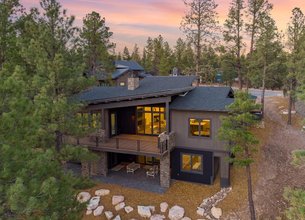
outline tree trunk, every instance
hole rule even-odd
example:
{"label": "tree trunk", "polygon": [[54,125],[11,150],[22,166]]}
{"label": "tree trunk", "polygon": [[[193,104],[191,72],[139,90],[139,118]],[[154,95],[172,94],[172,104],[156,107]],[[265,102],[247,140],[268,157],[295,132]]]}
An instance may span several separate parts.
{"label": "tree trunk", "polygon": [[59,152],[60,152],[60,151],[62,147],[62,133],[59,131],[55,131],[56,139],[56,144],[55,148],[56,146],[56,151]]}
{"label": "tree trunk", "polygon": [[264,109],[265,105],[264,107],[265,103],[265,93],[266,87],[265,83],[267,66],[266,68],[266,62],[264,62],[263,74],[262,81],[262,96],[261,100],[262,108],[262,117],[264,117],[264,113],[265,107]]}
{"label": "tree trunk", "polygon": [[[247,184],[248,186],[248,198],[249,208],[251,220],[256,220],[254,204],[253,200],[252,185],[252,181],[250,165],[249,163],[248,165],[246,165]],[[249,158],[249,150],[247,146],[246,145],[245,150],[246,158],[250,159]]]}
{"label": "tree trunk", "polygon": [[289,95],[288,100],[289,98],[288,109],[288,119],[287,123],[288,125],[292,125],[292,114],[291,114],[293,102],[292,97],[291,91],[289,91]]}
{"label": "tree trunk", "polygon": [[241,66],[240,61],[238,61],[237,68],[238,75],[239,85],[239,90],[242,90],[243,86],[243,82],[241,70]]}
{"label": "tree trunk", "polygon": [[252,189],[252,183],[251,172],[250,165],[247,165],[246,168],[247,177],[248,189],[248,199],[250,214],[251,220],[256,220],[254,204],[253,200]]}

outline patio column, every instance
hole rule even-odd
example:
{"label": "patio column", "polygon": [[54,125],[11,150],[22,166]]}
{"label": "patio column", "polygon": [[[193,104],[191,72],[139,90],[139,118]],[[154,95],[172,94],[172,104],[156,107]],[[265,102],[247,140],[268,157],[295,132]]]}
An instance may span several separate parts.
{"label": "patio column", "polygon": [[169,108],[169,102],[166,102],[166,106],[165,111],[166,109],[166,116],[165,114],[166,120],[166,129],[167,133],[170,133],[170,115],[169,111],[170,113]]}
{"label": "patio column", "polygon": [[90,163],[87,161],[82,161],[81,164],[81,175],[84,177],[89,177],[90,175],[89,176],[90,172]]}
{"label": "patio column", "polygon": [[221,188],[225,188],[230,186],[230,165],[228,161],[227,160],[228,155],[226,154],[225,154],[220,157],[220,182]]}
{"label": "patio column", "polygon": [[107,176],[108,172],[108,157],[107,152],[100,152],[98,153],[99,159],[100,160],[96,161],[97,166],[96,173],[98,175]]}
{"label": "patio column", "polygon": [[160,183],[161,187],[169,188],[170,186],[170,156],[170,152],[168,152],[161,156],[160,161]]}

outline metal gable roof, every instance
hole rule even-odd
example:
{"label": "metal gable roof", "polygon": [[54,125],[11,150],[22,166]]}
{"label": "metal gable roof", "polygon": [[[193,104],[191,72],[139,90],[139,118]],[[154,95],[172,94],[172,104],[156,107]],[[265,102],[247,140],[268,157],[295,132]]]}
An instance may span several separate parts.
{"label": "metal gable roof", "polygon": [[184,96],[178,96],[170,105],[170,109],[177,110],[184,110],[205,111],[227,111],[225,107],[234,102],[234,98],[229,98],[229,94],[234,91],[229,87],[197,87],[189,92]]}
{"label": "metal gable roof", "polygon": [[118,60],[120,61],[115,61],[115,64],[116,68],[121,69],[121,68],[125,69],[125,68],[130,70],[139,71],[144,71],[144,68],[135,61],[130,61],[122,60]]}

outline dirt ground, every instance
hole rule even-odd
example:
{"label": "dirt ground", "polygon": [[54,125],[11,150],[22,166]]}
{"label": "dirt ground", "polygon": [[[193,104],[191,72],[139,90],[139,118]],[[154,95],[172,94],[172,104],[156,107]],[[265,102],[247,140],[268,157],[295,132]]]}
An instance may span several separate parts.
{"label": "dirt ground", "polygon": [[[305,149],[305,133],[301,131],[301,117],[297,115],[293,116],[293,126],[287,126],[287,116],[281,115],[280,113],[280,109],[287,108],[287,101],[282,97],[273,97],[266,100],[265,115],[266,134],[269,135],[260,134],[261,139],[263,139],[263,143],[261,151],[261,160],[258,164],[258,180],[254,188],[254,200],[257,218],[258,219],[266,220],[285,219],[284,215],[284,211],[287,207],[287,203],[283,197],[283,192],[285,187],[290,187],[305,188],[305,170],[297,168],[291,165],[291,151],[298,149]],[[240,219],[245,220],[250,219],[247,206],[243,205],[239,210],[228,215],[225,219]]]}

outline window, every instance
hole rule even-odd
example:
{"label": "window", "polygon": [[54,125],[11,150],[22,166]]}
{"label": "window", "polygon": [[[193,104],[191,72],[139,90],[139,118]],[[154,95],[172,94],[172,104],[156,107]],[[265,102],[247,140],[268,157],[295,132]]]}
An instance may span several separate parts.
{"label": "window", "polygon": [[202,155],[190,154],[182,154],[181,159],[181,166],[182,164],[181,170],[187,172],[202,172],[203,168],[202,163]]}
{"label": "window", "polygon": [[165,131],[167,129],[166,128],[165,107],[153,106],[138,106],[137,109],[137,132],[138,134],[157,135]]}
{"label": "window", "polygon": [[210,120],[204,119],[205,120],[199,119],[190,119],[189,123],[190,127],[190,134],[193,136],[210,137],[210,124],[211,124]]}
{"label": "window", "polygon": [[125,86],[125,82],[120,82],[119,85],[121,86]]}

